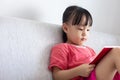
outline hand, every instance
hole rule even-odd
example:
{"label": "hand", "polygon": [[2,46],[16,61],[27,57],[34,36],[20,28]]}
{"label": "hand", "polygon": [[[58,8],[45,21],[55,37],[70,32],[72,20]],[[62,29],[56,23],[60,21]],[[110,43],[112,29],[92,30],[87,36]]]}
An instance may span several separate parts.
{"label": "hand", "polygon": [[94,69],[95,65],[91,64],[83,64],[79,66],[80,71],[79,75],[84,77],[88,77],[93,69]]}

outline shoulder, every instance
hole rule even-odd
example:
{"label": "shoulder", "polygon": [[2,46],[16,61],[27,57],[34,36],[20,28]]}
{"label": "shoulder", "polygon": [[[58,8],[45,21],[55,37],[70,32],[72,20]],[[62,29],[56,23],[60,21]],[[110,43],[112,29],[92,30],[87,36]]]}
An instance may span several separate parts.
{"label": "shoulder", "polygon": [[92,50],[94,49],[88,46],[84,46],[87,48],[91,50]]}
{"label": "shoulder", "polygon": [[67,54],[69,51],[68,46],[70,46],[66,43],[58,43],[60,44],[56,44],[53,46],[51,51],[53,52],[51,53],[56,53],[59,54],[57,53],[64,54],[62,53],[66,54],[65,53]]}
{"label": "shoulder", "polygon": [[56,44],[51,48],[54,49],[58,48],[63,49],[61,48],[65,49],[66,48],[67,49],[68,48],[68,44],[66,43],[58,43],[60,44]]}

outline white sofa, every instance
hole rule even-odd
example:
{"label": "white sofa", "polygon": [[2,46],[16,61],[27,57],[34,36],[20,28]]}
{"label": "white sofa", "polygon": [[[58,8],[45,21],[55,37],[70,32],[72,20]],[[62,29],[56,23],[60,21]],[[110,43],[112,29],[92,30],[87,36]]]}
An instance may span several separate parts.
{"label": "white sofa", "polygon": [[[29,20],[15,18],[9,17],[0,17],[0,80],[52,80],[51,73],[48,69],[49,59],[50,51],[52,46],[57,43],[62,42],[61,31],[61,26],[59,25],[47,23],[38,22]],[[120,36],[116,35],[106,34],[108,33],[97,32],[92,30],[90,38],[86,44],[94,48],[97,53],[101,50],[103,46],[114,45],[120,45]]]}

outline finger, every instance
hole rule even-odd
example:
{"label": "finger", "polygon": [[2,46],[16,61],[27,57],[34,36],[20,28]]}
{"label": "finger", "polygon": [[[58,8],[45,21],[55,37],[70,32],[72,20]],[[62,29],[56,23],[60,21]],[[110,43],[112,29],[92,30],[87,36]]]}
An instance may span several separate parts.
{"label": "finger", "polygon": [[90,71],[94,70],[94,68],[91,68]]}
{"label": "finger", "polygon": [[94,68],[96,66],[92,64],[92,66],[91,64],[89,68]]}
{"label": "finger", "polygon": [[90,73],[93,69],[94,71],[94,67],[90,67],[89,69]]}

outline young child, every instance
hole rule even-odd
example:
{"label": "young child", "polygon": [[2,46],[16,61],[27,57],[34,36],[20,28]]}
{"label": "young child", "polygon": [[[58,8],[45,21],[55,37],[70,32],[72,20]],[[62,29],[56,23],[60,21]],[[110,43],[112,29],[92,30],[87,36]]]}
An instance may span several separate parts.
{"label": "young child", "polygon": [[84,45],[84,43],[87,39],[93,22],[91,14],[85,9],[81,7],[77,6],[70,6],[64,11],[63,16],[63,23],[62,27],[63,31],[63,37],[64,43],[57,44],[53,47],[51,52],[49,68],[52,72],[53,78],[55,80],[113,80],[114,77],[114,80],[120,80],[119,76],[120,75],[115,73],[118,71],[120,73],[120,48],[115,48],[110,51],[97,65],[89,64],[96,56],[96,55],[93,49],[89,47]]}

